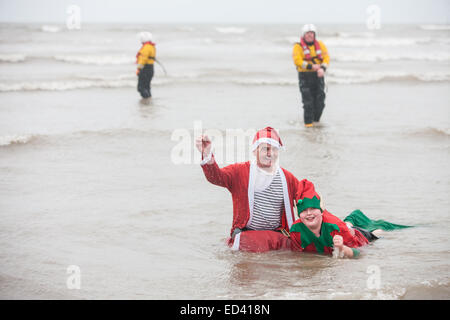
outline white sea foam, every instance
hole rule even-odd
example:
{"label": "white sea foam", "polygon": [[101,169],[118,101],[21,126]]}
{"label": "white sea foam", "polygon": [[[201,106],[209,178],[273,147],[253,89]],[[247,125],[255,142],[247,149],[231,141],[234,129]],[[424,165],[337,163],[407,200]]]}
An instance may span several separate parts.
{"label": "white sea foam", "polygon": [[178,27],[178,30],[186,32],[191,32],[195,31],[195,28],[190,26],[180,26],[182,27]]}
{"label": "white sea foam", "polygon": [[361,72],[352,70],[338,69],[330,69],[327,80],[331,83],[345,84],[362,83],[368,83],[386,81],[412,81],[435,82],[450,81],[450,73],[445,73],[431,72],[427,73],[403,72],[390,71],[376,72]]}
{"label": "white sea foam", "polygon": [[450,61],[450,52],[439,51],[437,52],[429,52],[427,53],[414,51],[394,52],[374,52],[360,51],[356,51],[351,53],[334,52],[333,56],[333,60],[340,62],[366,62],[389,61],[398,61],[402,60],[417,61],[428,61],[445,62]]}
{"label": "white sea foam", "polygon": [[136,86],[136,81],[128,80],[73,80],[69,81],[50,81],[30,82],[8,83],[0,83],[0,92],[21,91],[61,91],[77,89],[97,88],[101,87],[106,88],[131,87]]}
{"label": "white sea foam", "polygon": [[0,62],[13,62],[13,63],[25,61],[26,59],[26,55],[22,54],[0,54]]}
{"label": "white sea foam", "polygon": [[360,37],[371,38],[376,37],[376,33],[372,32],[337,32],[337,36],[339,37],[346,38],[351,38]]}
{"label": "white sea foam", "polygon": [[60,27],[52,25],[43,25],[41,28],[42,31],[45,32],[55,33],[60,31]]}
{"label": "white sea foam", "polygon": [[[322,40],[327,47],[331,48],[335,47],[354,48],[367,48],[378,47],[382,48],[401,47],[405,47],[417,45],[422,45],[427,44],[433,42],[437,42],[446,44],[450,43],[448,38],[433,38],[429,37],[413,38],[401,37],[403,38],[393,37],[323,37],[319,39]],[[301,41],[298,36],[288,36],[283,39],[291,44]]]}
{"label": "white sea foam", "polygon": [[434,24],[430,24],[428,25],[421,25],[420,28],[424,30],[432,31],[449,30],[450,30],[450,25]]}
{"label": "white sea foam", "polygon": [[247,30],[246,28],[232,27],[216,27],[215,30],[220,33],[227,34],[242,34],[246,32]]}
{"label": "white sea foam", "polygon": [[294,85],[298,83],[298,80],[295,78],[290,79],[272,78],[263,78],[265,79],[257,78],[236,78],[231,80],[232,83],[243,85],[275,85],[279,86]]}
{"label": "white sea foam", "polygon": [[[62,91],[79,89],[102,88],[120,88],[122,87],[127,88],[136,87],[137,80],[129,77],[119,77],[117,78],[97,77],[97,80],[95,77],[83,79],[59,81],[20,82],[12,83],[4,82],[0,83],[0,92],[29,91]],[[172,82],[172,79],[163,78],[159,79],[155,79],[152,84],[160,85]]]}
{"label": "white sea foam", "polygon": [[336,38],[324,38],[322,39],[327,46],[334,47],[350,47],[354,48],[369,47],[391,47],[408,46],[417,45],[430,42],[432,38],[390,38],[386,37],[380,38],[375,37],[371,38]]}
{"label": "white sea foam", "polygon": [[35,137],[32,135],[2,135],[4,136],[0,136],[0,147],[9,146],[9,145],[18,144],[24,144],[32,140]]}
{"label": "white sea foam", "polygon": [[72,63],[89,64],[102,65],[112,65],[131,64],[135,64],[135,58],[128,55],[57,55],[52,58],[57,60]]}

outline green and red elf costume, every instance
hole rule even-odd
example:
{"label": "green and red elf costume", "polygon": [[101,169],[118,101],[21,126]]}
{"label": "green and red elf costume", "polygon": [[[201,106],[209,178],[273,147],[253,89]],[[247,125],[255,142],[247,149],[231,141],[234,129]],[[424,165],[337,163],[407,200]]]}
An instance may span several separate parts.
{"label": "green and red elf costume", "polygon": [[[338,235],[343,237],[344,245],[352,249],[353,253],[353,257],[357,257],[360,252],[356,248],[361,247],[378,238],[370,232],[376,229],[391,230],[410,227],[401,225],[393,224],[383,220],[371,220],[359,210],[355,210],[348,216],[343,221],[320,207],[320,200],[316,197],[299,199],[297,206],[297,210],[299,214],[307,208],[315,208],[322,211],[322,224],[319,238],[299,219],[295,221],[290,230],[291,246],[293,251],[320,253],[332,255],[333,251],[333,236]],[[351,228],[346,222],[353,224]]]}

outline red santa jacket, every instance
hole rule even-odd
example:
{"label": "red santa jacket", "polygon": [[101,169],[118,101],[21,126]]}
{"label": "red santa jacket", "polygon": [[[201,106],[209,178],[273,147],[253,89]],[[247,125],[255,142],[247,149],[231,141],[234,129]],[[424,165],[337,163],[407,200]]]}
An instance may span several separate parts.
{"label": "red santa jacket", "polygon": [[[233,204],[233,220],[230,235],[237,228],[243,229],[247,224],[253,211],[256,163],[246,162],[229,165],[220,169],[215,161],[211,164],[205,164],[201,166],[208,181],[216,185],[227,188],[231,192]],[[312,198],[314,196],[319,197],[314,188],[314,185],[309,181],[305,179],[300,181],[290,172],[280,167],[280,174],[283,186],[284,202],[284,209],[281,223],[282,227],[288,231],[296,219],[297,215],[293,209],[293,205],[294,201],[306,197]]]}

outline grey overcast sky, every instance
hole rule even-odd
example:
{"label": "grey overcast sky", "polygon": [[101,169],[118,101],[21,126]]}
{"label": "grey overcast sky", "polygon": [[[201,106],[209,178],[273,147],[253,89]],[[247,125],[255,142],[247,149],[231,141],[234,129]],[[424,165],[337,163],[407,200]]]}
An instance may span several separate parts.
{"label": "grey overcast sky", "polygon": [[370,14],[366,11],[369,5],[377,5],[381,11],[381,23],[389,24],[396,23],[449,24],[450,0],[322,0],[318,1],[286,0],[35,0],[0,0],[0,22],[10,22],[65,23],[68,15],[67,8],[71,5],[78,5],[81,10],[81,21],[88,23],[221,23],[225,24],[264,23],[304,23],[305,21],[317,23],[359,23],[364,24]]}

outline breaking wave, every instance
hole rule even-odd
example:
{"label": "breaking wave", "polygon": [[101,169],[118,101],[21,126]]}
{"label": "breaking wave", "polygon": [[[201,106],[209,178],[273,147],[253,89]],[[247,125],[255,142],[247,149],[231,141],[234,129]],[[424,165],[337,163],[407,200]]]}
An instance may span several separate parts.
{"label": "breaking wave", "polygon": [[420,129],[407,133],[409,135],[419,137],[434,137],[432,138],[438,137],[449,138],[450,136],[450,128],[427,127],[427,128]]}
{"label": "breaking wave", "polygon": [[232,27],[216,27],[215,30],[220,33],[225,34],[242,34],[246,32],[247,30],[246,28]]}
{"label": "breaking wave", "polygon": [[[4,82],[0,83],[0,92],[34,91],[63,91],[79,89],[102,88],[134,88],[137,84],[135,77],[121,77],[121,76],[113,78],[101,77],[94,77],[86,77],[74,80],[52,81],[19,82],[15,83]],[[161,85],[173,82],[172,80],[163,78],[153,80],[151,84]]]}
{"label": "breaking wave", "polygon": [[[325,37],[321,38],[327,47],[332,48],[336,47],[353,48],[367,48],[378,47],[382,48],[401,47],[414,46],[419,45],[430,44],[435,42],[445,44],[449,44],[450,40],[446,37],[430,38],[432,37],[412,38],[406,38],[384,37],[380,38],[374,37],[365,37],[361,38],[357,37],[341,37]],[[299,37],[295,36],[284,37],[285,41],[293,45],[294,43],[299,42]]]}
{"label": "breaking wave", "polygon": [[26,60],[26,55],[22,54],[0,54],[0,62],[14,63],[18,62],[22,62]]}
{"label": "breaking wave", "polygon": [[0,147],[3,147],[12,145],[25,144],[35,139],[37,137],[33,135],[2,135],[4,136],[0,136]]}
{"label": "breaking wave", "polygon": [[46,32],[55,33],[60,31],[61,30],[60,27],[52,25],[44,25],[41,27],[41,31]]}
{"label": "breaking wave", "polygon": [[[190,73],[186,74],[174,74],[164,77],[156,77],[151,83],[157,86],[181,83],[199,84],[210,83],[228,83],[240,85],[266,85],[285,86],[298,85],[298,80],[296,76],[291,74],[281,77],[279,75],[261,72],[244,72],[239,70],[227,69],[218,69],[207,72],[194,74]],[[18,82],[4,81],[0,82],[0,92],[37,91],[61,91],[81,89],[100,88],[135,88],[137,83],[135,75],[123,74],[125,75],[110,76],[92,75],[78,76],[74,79],[70,79],[47,81],[32,81]],[[387,71],[381,72],[365,72],[341,69],[329,69],[326,81],[330,84],[362,84],[388,82],[446,82],[450,81],[450,73],[428,72],[430,73],[392,72]]]}
{"label": "breaking wave", "polygon": [[395,81],[399,82],[403,81],[410,82],[441,82],[450,81],[450,73],[439,73],[435,72],[425,73],[396,72],[358,72],[349,70],[331,69],[326,80],[331,83],[347,84],[360,83],[367,83],[382,82]]}
{"label": "breaking wave", "polygon": [[136,85],[136,81],[126,80],[105,80],[101,81],[95,80],[73,80],[71,81],[64,81],[30,82],[8,83],[0,83],[0,92],[23,91],[63,91],[76,89],[99,88],[110,88],[127,87],[131,87]]}
{"label": "breaking wave", "polygon": [[424,30],[431,31],[437,31],[446,30],[450,30],[450,25],[437,24],[433,24],[429,25],[421,25],[420,28]]}
{"label": "breaking wave", "polygon": [[134,64],[136,59],[134,57],[127,55],[58,55],[53,57],[54,60],[72,63],[86,64],[105,65],[113,65],[130,64]]}
{"label": "breaking wave", "polygon": [[370,62],[393,61],[399,61],[408,60],[413,61],[446,62],[450,61],[450,53],[448,52],[421,53],[415,52],[391,53],[369,52],[355,52],[350,54],[334,54],[333,60],[340,62]]}

